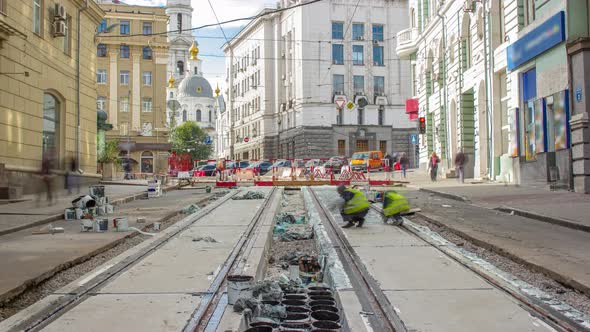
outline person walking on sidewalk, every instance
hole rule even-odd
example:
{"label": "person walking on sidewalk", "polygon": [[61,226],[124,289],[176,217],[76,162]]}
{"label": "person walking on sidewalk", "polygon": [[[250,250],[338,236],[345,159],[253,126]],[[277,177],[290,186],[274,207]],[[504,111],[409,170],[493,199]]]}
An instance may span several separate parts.
{"label": "person walking on sidewalk", "polygon": [[434,182],[437,181],[438,167],[440,160],[437,155],[436,152],[433,152],[429,161],[429,167],[431,180]]}
{"label": "person walking on sidewalk", "polygon": [[411,209],[407,199],[402,195],[394,191],[389,191],[385,193],[383,203],[383,221],[385,224],[389,224],[388,220],[393,219],[392,225],[397,226],[401,226],[403,223],[403,219],[400,214]]}
{"label": "person walking on sidewalk", "polygon": [[51,170],[53,167],[53,162],[55,154],[54,150],[49,150],[43,154],[43,156],[39,176],[43,185],[42,190],[40,190],[37,196],[37,206],[39,206],[41,198],[43,191],[46,191],[48,205],[52,204],[54,199],[53,194],[53,174],[51,174]]}
{"label": "person walking on sidewalk", "polygon": [[406,174],[407,170],[409,167],[409,160],[405,152],[402,152],[400,157],[399,160],[403,178],[406,178]]}
{"label": "person walking on sidewalk", "polygon": [[462,183],[464,183],[464,167],[467,160],[466,156],[462,150],[461,150],[456,154],[455,159],[455,169],[457,172],[458,176],[458,180]]}
{"label": "person walking on sidewalk", "polygon": [[342,227],[345,228],[353,227],[356,221],[358,227],[362,227],[364,223],[365,217],[368,213],[370,209],[370,204],[363,192],[357,189],[348,189],[343,185],[339,185],[337,190],[340,195],[345,201],[341,213],[343,220],[348,223]]}

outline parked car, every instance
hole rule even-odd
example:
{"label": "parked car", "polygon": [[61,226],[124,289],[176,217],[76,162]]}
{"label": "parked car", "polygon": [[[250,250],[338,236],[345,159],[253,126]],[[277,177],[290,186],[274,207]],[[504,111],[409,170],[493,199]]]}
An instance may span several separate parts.
{"label": "parked car", "polygon": [[[238,168],[238,163],[233,161],[226,163],[226,169],[232,169],[234,170]],[[249,166],[249,162],[245,161],[240,161],[239,164],[239,169],[246,168]]]}
{"label": "parked car", "polygon": [[309,171],[311,171],[311,168],[314,167],[314,168],[322,166],[326,164],[326,161],[323,161],[319,159],[311,159],[305,163],[305,168]]}
{"label": "parked car", "polygon": [[328,169],[332,169],[333,174],[337,174],[341,172],[341,168],[344,166],[348,165],[348,160],[346,157],[340,156],[334,156],[329,159],[324,166],[324,167]]}
{"label": "parked car", "polygon": [[193,177],[213,176],[216,174],[216,165],[212,164],[209,164],[198,167],[196,170],[193,171]]}
{"label": "parked car", "polygon": [[291,161],[287,160],[280,159],[282,160],[278,160],[271,166],[274,167],[291,167],[292,164]]}
{"label": "parked car", "polygon": [[249,165],[246,169],[250,169],[254,170],[255,174],[263,175],[267,173],[271,169],[272,165],[273,164],[267,161],[259,161],[253,163]]}

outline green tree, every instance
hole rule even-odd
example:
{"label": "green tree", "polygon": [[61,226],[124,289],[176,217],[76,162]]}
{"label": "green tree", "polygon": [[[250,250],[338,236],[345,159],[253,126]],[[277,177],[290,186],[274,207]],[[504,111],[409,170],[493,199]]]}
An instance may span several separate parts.
{"label": "green tree", "polygon": [[102,164],[109,163],[117,163],[119,159],[118,158],[120,152],[119,147],[119,141],[117,140],[110,140],[105,143],[104,150],[100,153],[99,154],[98,158],[98,162]]}
{"label": "green tree", "polygon": [[207,136],[207,133],[199,127],[197,123],[193,121],[187,121],[173,129],[170,134],[170,140],[172,147],[172,149],[181,154],[186,153],[190,154],[193,159],[203,160],[208,159],[212,152],[212,146],[204,143]]}

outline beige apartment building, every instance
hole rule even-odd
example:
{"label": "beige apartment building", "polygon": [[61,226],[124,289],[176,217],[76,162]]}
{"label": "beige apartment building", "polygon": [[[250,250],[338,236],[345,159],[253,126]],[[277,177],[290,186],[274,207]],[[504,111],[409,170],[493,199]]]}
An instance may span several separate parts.
{"label": "beige apartment building", "polygon": [[113,126],[113,130],[106,132],[107,140],[119,140],[120,157],[123,162],[129,155],[133,172],[141,176],[167,172],[167,159],[170,148],[168,141],[168,130],[165,125],[166,121],[166,87],[168,83],[166,68],[168,61],[168,44],[166,34],[156,34],[166,32],[168,17],[165,13],[165,8],[126,5],[122,3],[116,4],[111,1],[100,0],[99,4],[106,14],[105,18],[99,24],[97,42],[95,53],[97,57],[96,77],[97,89],[97,107],[107,112],[108,116],[107,122]]}
{"label": "beige apartment building", "polygon": [[77,160],[85,182],[97,181],[97,126],[95,73],[96,53],[95,35],[97,25],[105,14],[94,1],[76,0],[0,0],[0,186],[3,196],[7,196],[8,188],[23,188],[25,193],[35,192],[39,187],[35,184],[41,182],[31,174],[39,171],[44,159],[51,161],[50,165],[57,177],[56,186],[63,185],[63,177],[72,160]]}

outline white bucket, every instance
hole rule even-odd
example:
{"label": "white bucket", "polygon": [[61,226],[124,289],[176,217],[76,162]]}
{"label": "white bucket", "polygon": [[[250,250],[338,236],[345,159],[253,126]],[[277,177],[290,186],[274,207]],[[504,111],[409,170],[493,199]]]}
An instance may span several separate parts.
{"label": "white bucket", "polygon": [[119,218],[115,218],[113,221],[114,227],[115,228],[117,232],[125,232],[129,230],[129,226],[127,218],[123,217]]}
{"label": "white bucket", "polygon": [[251,289],[253,280],[252,276],[237,275],[227,276],[228,287],[227,285],[228,291],[228,305],[234,305],[237,300],[242,294],[246,296],[251,296]]}
{"label": "white bucket", "polygon": [[153,225],[153,229],[156,231],[160,231],[161,227],[161,223],[159,222],[154,222]]}
{"label": "white bucket", "polygon": [[299,265],[289,265],[289,276],[290,280],[294,281],[299,279],[300,272],[299,267]]}

